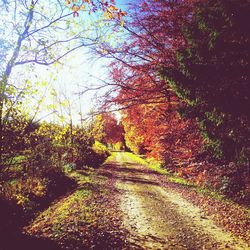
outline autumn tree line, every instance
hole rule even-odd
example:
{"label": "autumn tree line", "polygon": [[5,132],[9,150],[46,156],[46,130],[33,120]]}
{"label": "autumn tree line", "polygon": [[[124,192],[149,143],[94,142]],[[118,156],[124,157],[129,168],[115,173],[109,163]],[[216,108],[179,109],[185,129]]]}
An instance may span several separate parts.
{"label": "autumn tree line", "polygon": [[114,59],[110,66],[110,84],[102,83],[99,88],[109,86],[118,94],[114,96],[109,89],[106,93],[103,107],[110,110],[119,109],[122,115],[122,123],[124,127],[126,146],[136,154],[146,154],[148,158],[153,158],[160,162],[167,169],[200,185],[212,187],[240,201],[249,202],[250,178],[249,158],[250,154],[250,97],[249,74],[250,31],[246,24],[249,23],[250,1],[242,0],[200,0],[169,1],[141,0],[131,4],[124,26],[123,41],[119,42],[115,46],[110,43],[103,43],[95,49],[95,53]]}

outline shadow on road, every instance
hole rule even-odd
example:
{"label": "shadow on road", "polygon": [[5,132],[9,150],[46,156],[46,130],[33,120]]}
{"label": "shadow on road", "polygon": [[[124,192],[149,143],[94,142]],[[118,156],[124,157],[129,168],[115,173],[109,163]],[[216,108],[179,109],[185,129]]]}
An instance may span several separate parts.
{"label": "shadow on road", "polygon": [[99,174],[106,177],[110,178],[114,178],[121,181],[134,183],[138,183],[142,184],[149,185],[159,186],[159,183],[155,181],[151,181],[151,180],[145,178],[144,176],[152,175],[153,174],[158,174],[154,171],[149,169],[143,168],[141,169],[137,166],[141,166],[136,163],[131,163],[125,162],[126,166],[128,166],[129,167],[124,167],[123,165],[115,163],[112,163],[106,164],[102,171],[99,171]]}
{"label": "shadow on road", "polygon": [[[140,165],[136,163],[126,162],[124,164],[110,163],[105,165],[105,169],[106,169],[119,172],[137,173],[147,174],[159,174],[156,171],[152,170],[149,169],[144,167],[143,169],[137,168],[141,166]],[[123,166],[126,165],[126,167]]]}

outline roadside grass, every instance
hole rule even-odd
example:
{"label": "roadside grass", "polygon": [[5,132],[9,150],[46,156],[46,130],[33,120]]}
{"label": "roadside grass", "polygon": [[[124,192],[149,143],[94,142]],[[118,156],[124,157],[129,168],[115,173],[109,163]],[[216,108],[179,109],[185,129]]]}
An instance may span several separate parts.
{"label": "roadside grass", "polygon": [[93,183],[91,178],[94,172],[93,168],[88,168],[85,170],[81,170],[69,172],[67,174],[70,178],[77,182],[78,188],[71,194],[52,204],[49,208],[44,211],[34,220],[32,224],[25,229],[26,232],[31,235],[36,234],[36,232],[43,231],[44,228],[50,228],[48,233],[50,238],[59,239],[66,235],[68,231],[72,231],[79,226],[79,222],[92,223],[95,219],[91,212],[91,208],[84,202],[92,196],[92,191],[87,184]]}
{"label": "roadside grass", "polygon": [[[121,249],[118,245],[123,243],[123,235],[126,232],[120,231],[120,216],[116,206],[116,202],[114,190],[114,180],[102,175],[103,169],[96,171],[96,168],[84,167],[82,169],[72,170],[66,166],[68,176],[76,181],[78,185],[75,190],[72,191],[51,204],[51,206],[40,214],[30,225],[24,228],[24,233],[30,236],[50,240],[64,249]],[[115,153],[106,161],[112,163],[116,159]],[[115,245],[115,248],[110,247]]]}
{"label": "roadside grass", "polygon": [[49,227],[49,231],[50,237],[55,238],[62,238],[65,232],[69,229],[76,227],[79,221],[89,222],[92,220],[90,210],[90,208],[84,204],[84,200],[91,196],[91,190],[81,189],[76,191],[72,194],[64,199],[60,200],[60,201],[53,205],[43,212],[35,219],[30,227],[25,230],[31,235],[43,229]]}
{"label": "roadside grass", "polygon": [[191,182],[185,179],[180,177],[175,174],[170,174],[168,177],[168,181],[172,182],[173,183],[179,184],[184,186],[193,187],[195,186],[194,183]]}
{"label": "roadside grass", "polygon": [[212,188],[213,187],[200,186],[196,183],[176,175],[177,174],[170,174],[167,178],[168,181],[172,183],[182,185],[180,186],[186,187],[197,192],[197,193],[208,196],[217,200],[232,204],[237,205],[239,205],[238,204],[218,191]]}
{"label": "roadside grass", "polygon": [[88,183],[91,183],[91,176],[94,172],[95,171],[91,168],[89,168],[89,169],[85,171],[81,170],[70,172],[72,173],[67,173],[68,176],[72,179],[76,181],[79,186],[82,186]]}
{"label": "roadside grass", "polygon": [[[110,204],[109,198],[111,190],[110,189],[109,179],[97,173],[96,169],[89,167],[85,167],[79,170],[74,170],[67,173],[68,176],[76,181],[78,185],[76,189],[70,193],[67,194],[59,200],[55,201],[49,208],[44,211],[28,226],[23,231],[28,235],[51,240],[66,249],[112,249],[105,247],[105,244],[111,244],[110,239],[104,235],[109,235],[109,227],[113,222],[109,220],[111,212],[107,204]],[[96,244],[101,246],[104,244],[103,248],[91,248]],[[117,217],[113,214],[116,224]],[[112,228],[112,232],[119,229],[115,228]]]}

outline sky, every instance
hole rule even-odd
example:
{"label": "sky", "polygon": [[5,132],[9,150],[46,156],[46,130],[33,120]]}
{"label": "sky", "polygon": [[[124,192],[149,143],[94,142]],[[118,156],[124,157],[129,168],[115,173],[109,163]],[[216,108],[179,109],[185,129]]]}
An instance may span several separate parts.
{"label": "sky", "polygon": [[[72,53],[59,62],[62,63],[55,66],[49,66],[49,67],[38,65],[33,65],[31,70],[28,65],[24,66],[17,66],[13,72],[12,77],[13,81],[29,79],[32,82],[47,82],[47,86],[42,84],[38,86],[39,90],[34,98],[27,99],[24,103],[27,107],[27,111],[32,115],[37,105],[37,101],[44,92],[45,96],[42,107],[36,118],[38,120],[46,119],[48,121],[56,121],[56,115],[47,115],[51,113],[51,104],[54,103],[54,97],[50,95],[55,90],[57,94],[61,96],[61,98],[68,99],[72,106],[73,120],[74,124],[80,124],[80,118],[79,111],[81,110],[84,117],[92,110],[94,110],[97,106],[95,97],[97,93],[93,92],[88,92],[80,96],[76,94],[86,86],[98,84],[98,79],[106,80],[108,77],[108,66],[110,62],[108,59],[102,58],[98,58],[90,54],[88,48],[82,48]],[[80,13],[79,21],[82,20],[86,23],[89,21],[99,17],[89,15],[85,13],[83,14]],[[116,6],[125,11],[129,0],[124,1],[120,0],[116,2]],[[111,39],[115,40],[118,39],[114,35]],[[53,109],[57,109],[56,105],[54,105]],[[69,17],[75,21],[74,17]],[[5,16],[5,18],[9,18],[9,16]]]}
{"label": "sky", "polygon": [[[79,124],[81,116],[79,114],[80,110],[81,110],[83,118],[87,117],[90,111],[95,109],[97,100],[95,98],[96,92],[92,91],[87,92],[79,96],[78,93],[85,89],[85,86],[91,86],[98,84],[98,80],[95,78],[103,79],[107,78],[109,61],[106,59],[89,58],[91,57],[88,53],[87,55],[88,49],[83,49],[71,54],[63,60],[63,64],[59,65],[55,68],[51,67],[47,67],[36,65],[34,72],[38,77],[40,81],[44,80],[48,82],[51,87],[53,87],[49,89],[55,89],[58,95],[63,99],[67,98],[70,102],[72,107],[73,121],[74,124]],[[53,120],[56,118],[52,116],[46,116],[49,111],[45,110],[39,114],[38,119],[45,116],[47,120]],[[47,100],[45,100],[45,104],[50,104],[52,101],[51,97],[48,96]]]}

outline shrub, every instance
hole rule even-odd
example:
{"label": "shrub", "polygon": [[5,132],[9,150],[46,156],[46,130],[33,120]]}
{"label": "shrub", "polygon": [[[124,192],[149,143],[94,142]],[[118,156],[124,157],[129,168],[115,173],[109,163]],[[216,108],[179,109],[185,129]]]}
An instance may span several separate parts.
{"label": "shrub", "polygon": [[97,167],[101,165],[107,158],[109,155],[110,157],[110,153],[106,146],[98,141],[95,141],[95,142],[92,147],[92,151],[87,159],[86,165],[93,167]]}

